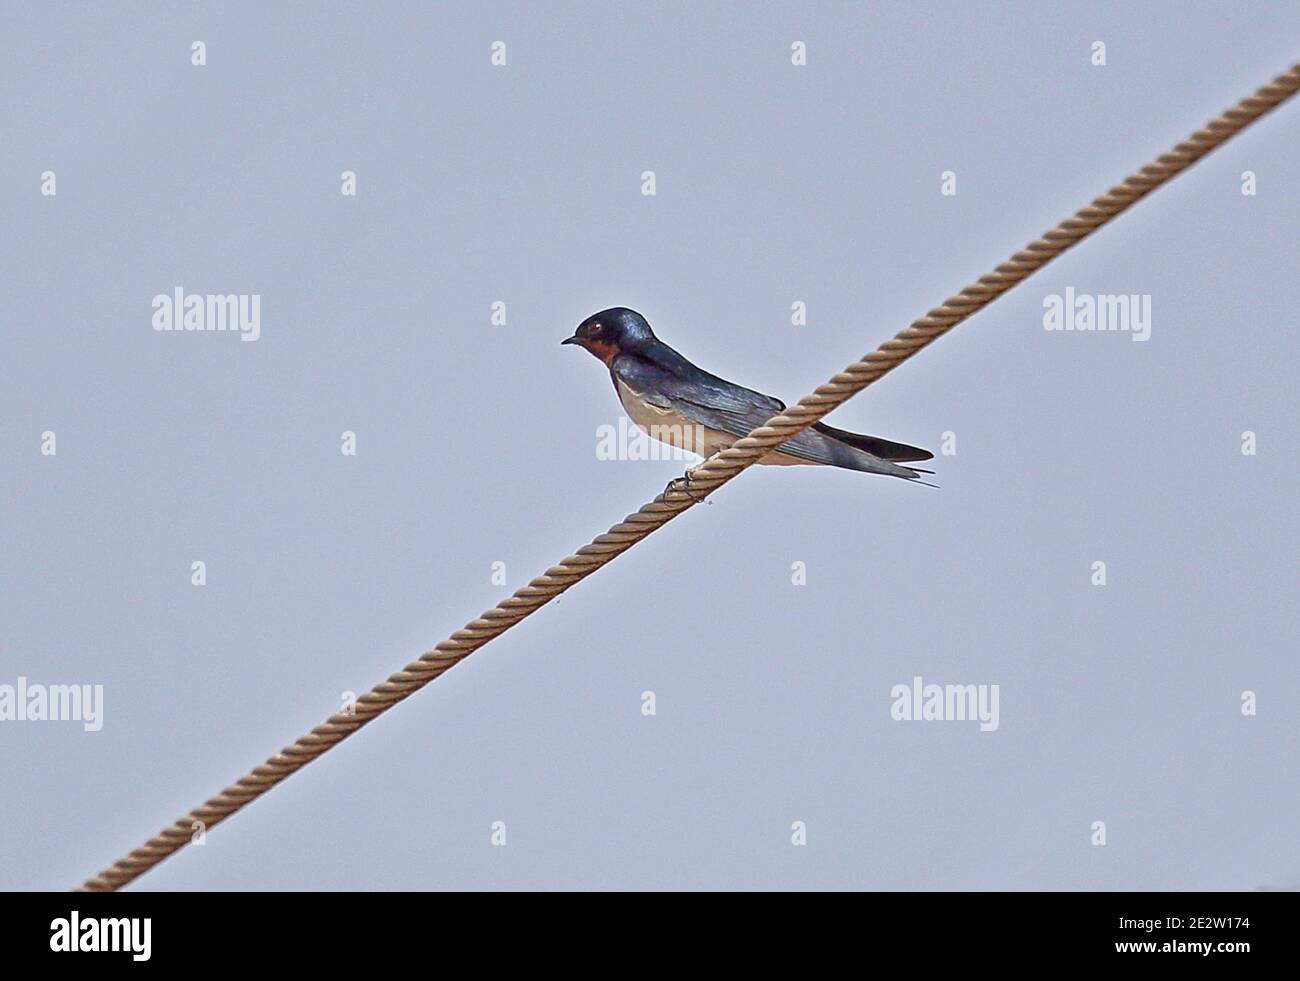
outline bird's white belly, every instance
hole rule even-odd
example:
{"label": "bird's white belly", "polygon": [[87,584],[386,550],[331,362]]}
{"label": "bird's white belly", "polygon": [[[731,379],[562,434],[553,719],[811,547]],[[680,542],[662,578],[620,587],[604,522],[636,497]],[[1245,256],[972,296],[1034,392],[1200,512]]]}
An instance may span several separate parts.
{"label": "bird's white belly", "polygon": [[705,457],[734,442],[735,438],[725,433],[702,426],[672,409],[658,407],[647,402],[640,393],[635,392],[620,379],[615,378],[615,384],[620,400],[631,421],[648,436],[673,447]]}
{"label": "bird's white belly", "polygon": [[[634,391],[620,379],[615,378],[616,389],[623,407],[634,424],[652,438],[671,446],[706,457],[736,442],[738,437],[703,426],[669,408],[662,408],[648,403],[641,394]],[[783,453],[773,452],[764,457],[759,463],[770,465],[806,465],[810,462]]]}

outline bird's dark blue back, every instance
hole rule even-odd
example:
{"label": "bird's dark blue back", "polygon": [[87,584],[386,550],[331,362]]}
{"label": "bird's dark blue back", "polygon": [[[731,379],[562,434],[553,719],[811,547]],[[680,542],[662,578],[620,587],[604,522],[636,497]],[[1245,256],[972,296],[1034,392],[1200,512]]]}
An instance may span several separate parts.
{"label": "bird's dark blue back", "polygon": [[[619,352],[610,362],[610,373],[617,392],[620,383],[651,405],[678,413],[705,427],[740,438],[786,409],[781,400],[737,385],[699,368],[670,347],[652,336],[641,338]],[[876,437],[852,433],[819,422],[780,446],[782,452],[811,461],[859,469],[874,466],[860,456],[868,453],[876,462],[887,461],[882,471],[914,479],[916,471],[888,467],[888,463],[931,459],[933,454],[924,449]]]}
{"label": "bird's dark blue back", "polygon": [[639,393],[660,395],[674,402],[683,402],[699,409],[733,413],[747,420],[756,418],[755,426],[785,408],[784,404],[775,398],[742,387],[701,369],[657,338],[653,338],[630,351],[624,351],[614,358],[610,367],[611,375]]}

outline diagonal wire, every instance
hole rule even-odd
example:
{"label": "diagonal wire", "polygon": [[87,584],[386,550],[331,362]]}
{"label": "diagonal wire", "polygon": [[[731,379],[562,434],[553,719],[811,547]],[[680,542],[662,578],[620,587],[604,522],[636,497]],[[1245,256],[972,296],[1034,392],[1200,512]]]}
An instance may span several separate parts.
{"label": "diagonal wire", "polygon": [[332,717],[82,885],[84,891],[110,891],[129,883],[190,842],[196,824],[212,828],[578,582],[587,577],[750,466],[776,446],[794,436],[1083,239],[1300,90],[1299,63],[1036,240],[846,369],[814,392],[693,470],[688,489],[672,488],[639,509],[359,698],[353,713],[341,712]]}

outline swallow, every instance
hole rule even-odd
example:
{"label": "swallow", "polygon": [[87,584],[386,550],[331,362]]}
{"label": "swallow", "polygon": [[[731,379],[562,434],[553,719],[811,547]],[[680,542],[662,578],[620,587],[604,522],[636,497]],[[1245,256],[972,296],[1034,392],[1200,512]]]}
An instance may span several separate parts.
{"label": "swallow", "polygon": [[[729,446],[787,408],[780,400],[735,384],[701,369],[656,337],[645,317],[629,308],[615,307],[589,316],[563,344],[577,344],[606,364],[621,404],[634,424],[653,439],[706,458]],[[850,433],[818,422],[770,452],[758,462],[769,465],[824,465],[915,480],[925,471],[899,464],[933,459],[933,454],[920,448],[875,437]]]}

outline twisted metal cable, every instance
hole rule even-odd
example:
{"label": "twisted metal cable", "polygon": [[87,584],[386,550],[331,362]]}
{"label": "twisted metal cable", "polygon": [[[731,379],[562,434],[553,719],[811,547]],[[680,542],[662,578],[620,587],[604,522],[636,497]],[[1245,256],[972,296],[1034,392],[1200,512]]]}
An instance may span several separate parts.
{"label": "twisted metal cable", "polygon": [[81,890],[110,892],[130,882],[190,842],[197,827],[209,829],[234,814],[334,746],[674,518],[763,457],[767,452],[806,428],[1179,173],[1300,90],[1299,63],[1041,237],[843,371],[814,392],[693,470],[689,485],[671,488],[462,628],[357,700],[354,713],[340,712],[83,884]]}

